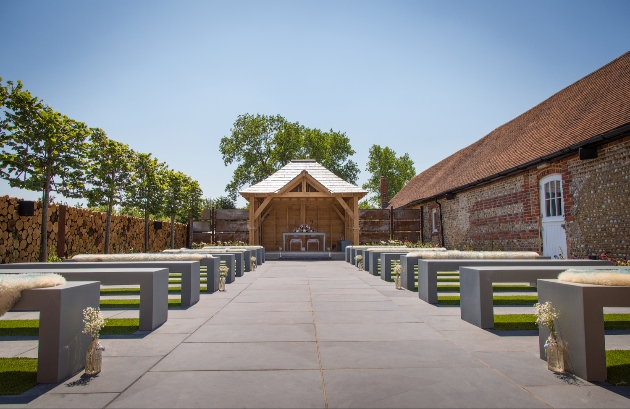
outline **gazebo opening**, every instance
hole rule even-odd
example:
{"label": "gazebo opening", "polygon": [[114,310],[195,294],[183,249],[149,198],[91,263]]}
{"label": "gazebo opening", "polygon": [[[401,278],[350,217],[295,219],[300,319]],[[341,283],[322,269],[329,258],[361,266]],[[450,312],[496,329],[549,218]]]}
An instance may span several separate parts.
{"label": "gazebo opening", "polygon": [[249,219],[248,223],[250,244],[264,246],[267,251],[325,251],[329,248],[339,250],[337,243],[344,239],[358,245],[359,239],[359,200],[366,195],[367,191],[345,181],[315,161],[316,160],[294,160],[264,180],[239,192],[249,203]]}

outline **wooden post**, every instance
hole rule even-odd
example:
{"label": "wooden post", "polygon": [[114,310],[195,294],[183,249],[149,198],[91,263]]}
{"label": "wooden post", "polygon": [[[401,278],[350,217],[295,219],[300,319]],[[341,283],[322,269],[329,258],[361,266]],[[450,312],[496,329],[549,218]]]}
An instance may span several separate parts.
{"label": "wooden post", "polygon": [[255,207],[255,198],[256,197],[252,196],[249,199],[249,217],[248,226],[249,236],[248,241],[250,245],[255,245],[255,222],[254,218],[255,212],[254,205]]}
{"label": "wooden post", "polygon": [[353,220],[353,244],[358,246],[359,242],[359,208],[358,201],[359,203],[358,195],[355,194],[353,197],[353,211],[354,215]]}
{"label": "wooden post", "polygon": [[58,208],[58,220],[57,243],[57,255],[60,259],[65,257],[65,235],[66,213],[66,206],[61,204]]}

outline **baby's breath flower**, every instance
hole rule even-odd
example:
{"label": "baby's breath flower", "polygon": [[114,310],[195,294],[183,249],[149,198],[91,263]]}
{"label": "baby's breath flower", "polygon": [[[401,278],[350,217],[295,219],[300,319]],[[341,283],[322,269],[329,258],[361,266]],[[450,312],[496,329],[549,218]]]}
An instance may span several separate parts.
{"label": "baby's breath flower", "polygon": [[82,311],[84,317],[83,321],[85,326],[84,327],[83,333],[89,334],[93,337],[97,337],[100,331],[105,325],[105,321],[103,316],[99,308],[88,307]]}

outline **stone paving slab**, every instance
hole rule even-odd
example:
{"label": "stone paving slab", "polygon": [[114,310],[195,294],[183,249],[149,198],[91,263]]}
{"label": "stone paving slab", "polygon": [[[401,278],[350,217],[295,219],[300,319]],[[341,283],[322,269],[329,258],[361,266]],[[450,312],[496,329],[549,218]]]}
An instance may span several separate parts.
{"label": "stone paving slab", "polygon": [[[570,376],[558,376],[547,370],[545,361],[538,359],[538,331],[486,331],[461,321],[459,307],[429,305],[420,300],[415,292],[395,290],[393,285],[341,261],[269,261],[228,286],[225,293],[202,294],[199,302],[192,307],[170,309],[167,322],[154,332],[139,332],[131,336],[104,336],[102,343],[106,346],[102,373],[92,378],[81,377],[81,373],[58,385],[40,385],[17,397],[0,397],[0,403],[22,407],[388,407],[630,407],[630,387],[614,387],[605,383],[589,383]],[[34,338],[8,338],[0,342],[0,356],[36,354],[38,341]],[[606,331],[606,348],[630,349],[630,331]],[[498,313],[531,313],[532,307],[501,306],[494,309]],[[138,317],[138,310],[104,310],[108,317]],[[9,313],[3,318],[11,319],[33,316]]]}

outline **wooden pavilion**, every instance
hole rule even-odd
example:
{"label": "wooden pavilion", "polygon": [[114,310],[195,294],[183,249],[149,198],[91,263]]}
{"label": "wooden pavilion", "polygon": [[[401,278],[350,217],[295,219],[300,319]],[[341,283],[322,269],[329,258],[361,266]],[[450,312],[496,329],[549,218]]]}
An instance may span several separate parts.
{"label": "wooden pavilion", "polygon": [[[367,191],[345,181],[315,161],[316,160],[293,160],[268,178],[239,192],[249,203],[249,241],[251,245],[262,245],[269,251],[276,251],[280,248],[290,251],[289,240],[304,239],[300,247],[304,247],[306,240],[311,240],[308,244],[315,244],[315,239],[319,240],[324,239],[326,244],[320,241],[317,246],[320,251],[325,251],[327,247],[337,249],[336,243],[342,240],[350,240],[355,244],[359,244],[359,200],[366,195]],[[317,234],[299,236],[292,233],[301,225],[309,225]],[[314,246],[310,248],[306,245],[306,250],[313,250]]]}

